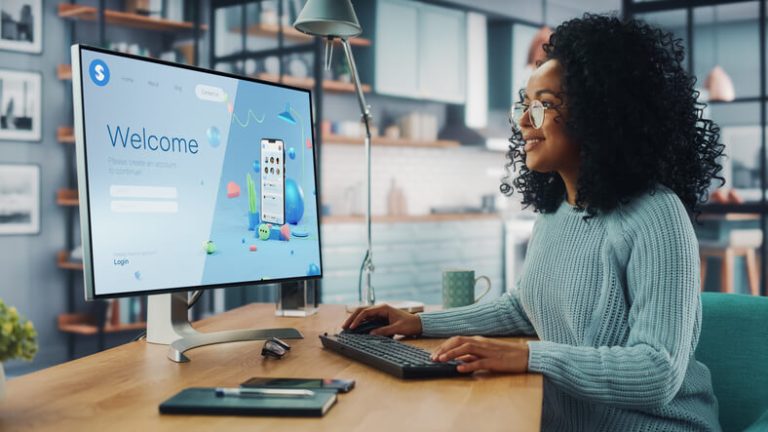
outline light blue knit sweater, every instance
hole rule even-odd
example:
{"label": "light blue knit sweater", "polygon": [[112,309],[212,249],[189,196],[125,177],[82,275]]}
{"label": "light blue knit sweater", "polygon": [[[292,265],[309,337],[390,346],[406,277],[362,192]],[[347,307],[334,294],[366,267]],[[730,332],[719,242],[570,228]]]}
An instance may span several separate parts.
{"label": "light blue knit sweater", "polygon": [[701,314],[698,246],[691,222],[681,201],[671,190],[660,186],[655,194],[645,194],[611,212],[583,221],[584,213],[564,201],[556,212],[538,215],[517,289],[492,302],[421,315],[424,336],[440,337],[459,335],[536,335],[541,341],[529,342],[529,371],[544,374],[544,403],[542,409],[542,430],[605,431],[720,431],[709,369],[693,357],[700,331]]}

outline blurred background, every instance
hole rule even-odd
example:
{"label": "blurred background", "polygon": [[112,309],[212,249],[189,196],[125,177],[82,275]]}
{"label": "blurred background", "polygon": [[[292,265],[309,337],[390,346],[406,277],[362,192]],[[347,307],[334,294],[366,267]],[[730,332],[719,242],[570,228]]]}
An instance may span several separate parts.
{"label": "blurred background", "polygon": [[[719,123],[728,158],[722,160],[727,187],[713,191],[696,227],[702,259],[702,288],[707,290],[765,295],[766,171],[766,1],[591,0],[585,1],[463,0],[352,0],[364,31],[352,44],[375,124],[373,146],[374,282],[379,300],[410,299],[438,305],[441,300],[441,271],[447,268],[466,267],[492,279],[492,293],[485,302],[512,288],[519,275],[536,214],[520,206],[518,196],[506,197],[499,192],[510,131],[507,112],[542,53],[540,46],[560,22],[590,12],[640,18],[673,32],[687,48],[686,68],[697,77],[701,102],[707,103],[706,115]],[[5,369],[11,377],[133,340],[144,328],[146,298],[136,298],[84,303],[74,144],[69,45],[83,43],[312,89],[321,197],[324,279],[316,288],[322,303],[356,302],[358,269],[364,252],[365,173],[362,126],[350,74],[340,48],[335,49],[331,70],[323,70],[323,45],[290,27],[305,0],[220,1],[200,0],[113,0],[65,2],[1,0],[0,37],[0,297],[36,324],[41,349],[33,362],[8,361]],[[254,301],[276,301],[274,284],[206,292],[191,313],[198,319]]]}

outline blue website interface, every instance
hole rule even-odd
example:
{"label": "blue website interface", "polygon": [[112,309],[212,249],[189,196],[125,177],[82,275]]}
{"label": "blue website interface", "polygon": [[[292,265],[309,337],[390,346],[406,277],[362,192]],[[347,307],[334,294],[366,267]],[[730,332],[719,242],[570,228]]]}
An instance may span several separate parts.
{"label": "blue website interface", "polygon": [[96,295],[104,295],[320,275],[321,266],[309,93],[84,49],[80,50],[93,277]]}

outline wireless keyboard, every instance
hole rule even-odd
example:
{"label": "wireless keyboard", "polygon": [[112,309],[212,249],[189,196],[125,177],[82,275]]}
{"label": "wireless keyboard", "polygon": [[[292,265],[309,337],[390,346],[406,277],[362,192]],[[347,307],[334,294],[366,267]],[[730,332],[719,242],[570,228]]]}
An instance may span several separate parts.
{"label": "wireless keyboard", "polygon": [[402,379],[446,377],[462,375],[456,368],[461,362],[457,361],[439,362],[430,361],[430,353],[422,349],[405,344],[387,337],[374,335],[342,333],[334,335],[325,334],[319,336],[324,347],[330,350],[356,360]]}

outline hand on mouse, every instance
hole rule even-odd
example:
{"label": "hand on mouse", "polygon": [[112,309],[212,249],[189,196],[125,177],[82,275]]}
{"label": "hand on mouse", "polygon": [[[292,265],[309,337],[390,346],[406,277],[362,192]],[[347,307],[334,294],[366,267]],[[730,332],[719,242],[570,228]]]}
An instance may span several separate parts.
{"label": "hand on mouse", "polygon": [[421,319],[417,316],[385,304],[364,308],[359,308],[352,313],[342,325],[343,329],[353,329],[365,321],[378,318],[388,319],[389,325],[373,330],[370,334],[374,335],[389,336],[397,334],[409,336],[415,336],[422,333]]}

